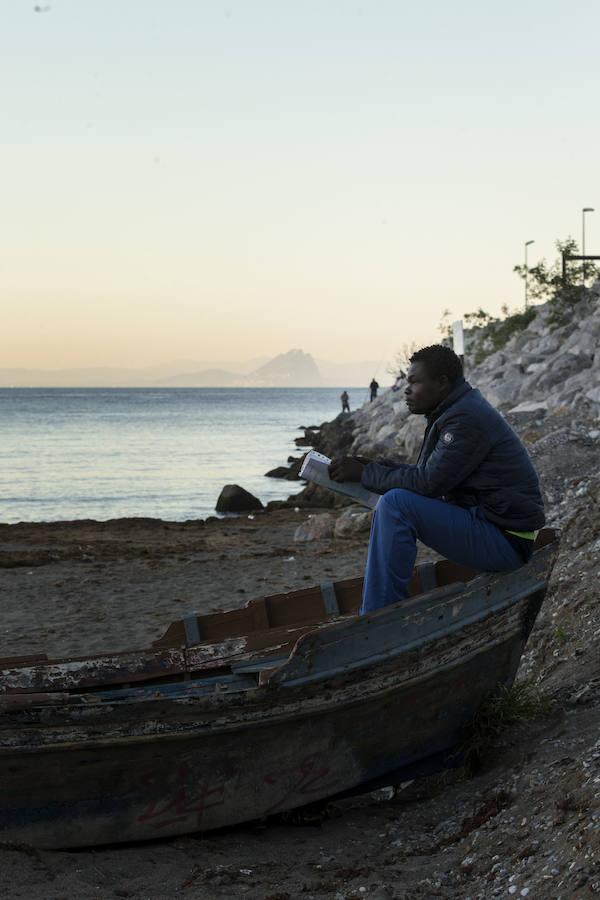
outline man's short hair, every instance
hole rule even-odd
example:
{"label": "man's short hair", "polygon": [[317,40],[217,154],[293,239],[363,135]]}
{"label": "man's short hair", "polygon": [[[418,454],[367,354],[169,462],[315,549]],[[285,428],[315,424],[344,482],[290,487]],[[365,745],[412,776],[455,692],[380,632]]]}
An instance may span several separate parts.
{"label": "man's short hair", "polygon": [[461,361],[457,354],[447,346],[436,344],[419,349],[410,358],[411,363],[422,362],[430,377],[439,378],[445,375],[451,384],[463,377],[463,366]]}

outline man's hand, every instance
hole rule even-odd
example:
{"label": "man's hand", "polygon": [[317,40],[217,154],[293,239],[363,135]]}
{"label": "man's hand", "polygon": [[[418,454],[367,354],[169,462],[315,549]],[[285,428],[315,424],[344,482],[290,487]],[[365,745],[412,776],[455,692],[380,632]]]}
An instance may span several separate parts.
{"label": "man's hand", "polygon": [[338,482],[343,482],[347,481],[354,482],[360,482],[365,463],[354,457],[342,457],[333,459],[329,467],[329,475],[332,480]]}

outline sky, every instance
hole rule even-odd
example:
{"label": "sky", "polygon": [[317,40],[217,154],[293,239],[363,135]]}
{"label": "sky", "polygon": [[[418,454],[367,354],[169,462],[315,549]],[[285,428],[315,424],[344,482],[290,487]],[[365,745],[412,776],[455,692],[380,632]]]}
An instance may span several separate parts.
{"label": "sky", "polygon": [[586,217],[586,250],[600,253],[599,3],[585,0],[574,6],[553,0],[390,2],[189,0],[0,0],[0,304],[0,367],[148,366],[184,357],[209,362],[269,356],[297,347],[329,360],[390,358],[402,345],[434,343],[445,308],[456,318],[480,306],[493,313],[523,305],[523,284],[513,272],[529,239],[529,263],[554,256],[554,241],[571,235],[580,240],[582,207],[598,209]]}

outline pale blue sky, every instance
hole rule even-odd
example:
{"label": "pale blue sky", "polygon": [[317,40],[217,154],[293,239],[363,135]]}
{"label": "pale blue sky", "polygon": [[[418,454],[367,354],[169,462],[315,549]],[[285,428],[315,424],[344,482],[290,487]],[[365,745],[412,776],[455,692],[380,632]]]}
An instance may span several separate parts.
{"label": "pale blue sky", "polygon": [[2,201],[0,225],[0,289],[3,309],[0,366],[145,365],[180,357],[209,360],[270,355],[296,346],[330,359],[380,358],[407,341],[434,341],[444,307],[458,315],[481,305],[492,312],[522,303],[523,287],[511,270],[531,238],[530,262],[553,254],[553,241],[571,234],[580,239],[582,206],[598,208],[587,220],[587,250],[600,253],[600,48],[600,6],[597,2],[429,2],[182,2],[178,0],[49,0],[50,11],[36,14],[33,1],[0,0],[0,146]]}

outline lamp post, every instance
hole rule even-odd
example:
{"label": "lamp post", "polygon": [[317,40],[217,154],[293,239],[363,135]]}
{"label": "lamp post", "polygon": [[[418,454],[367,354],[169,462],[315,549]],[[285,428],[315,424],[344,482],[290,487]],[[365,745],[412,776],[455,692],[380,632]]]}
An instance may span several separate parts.
{"label": "lamp post", "polygon": [[[585,256],[585,214],[591,212],[595,212],[594,208],[587,207],[582,209],[582,256],[586,257]],[[586,269],[585,258],[582,262],[582,284],[585,288]]]}
{"label": "lamp post", "polygon": [[534,240],[530,240],[524,243],[525,255],[525,309],[529,308],[528,307],[528,246],[534,243]]}

